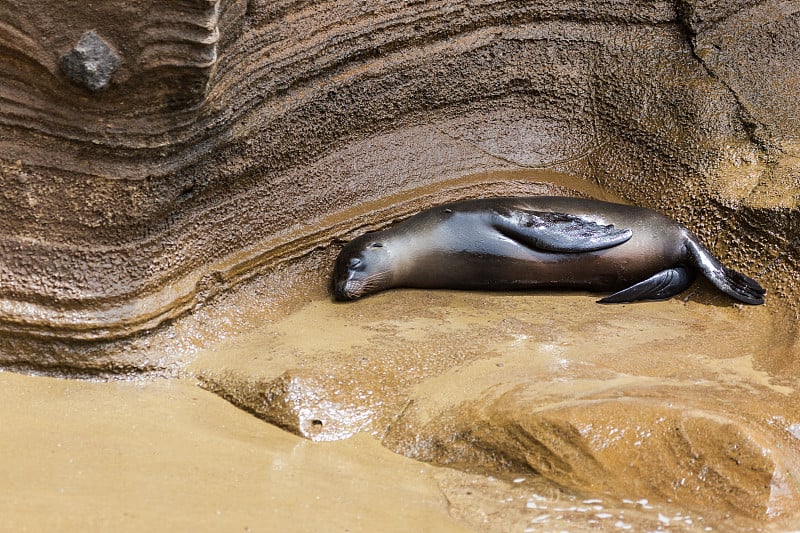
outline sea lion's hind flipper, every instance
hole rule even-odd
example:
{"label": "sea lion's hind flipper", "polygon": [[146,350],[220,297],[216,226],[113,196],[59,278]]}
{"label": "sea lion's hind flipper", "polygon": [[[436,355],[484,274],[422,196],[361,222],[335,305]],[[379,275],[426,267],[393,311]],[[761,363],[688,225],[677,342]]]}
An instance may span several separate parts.
{"label": "sea lion's hind flipper", "polygon": [[766,291],[757,281],[745,275],[723,265],[707,250],[703,246],[691,239],[687,239],[686,246],[692,263],[720,290],[738,301],[751,305],[758,305],[763,304]]}
{"label": "sea lion's hind flipper", "polygon": [[632,235],[631,229],[618,229],[611,225],[603,225],[579,216],[557,212],[536,211],[524,209],[515,208],[502,212],[496,212],[493,220],[495,228],[505,236],[528,247],[546,251],[568,253],[589,252],[613,247],[628,241]]}
{"label": "sea lion's hind flipper", "polygon": [[753,279],[732,269],[723,266],[718,270],[704,273],[715,286],[733,298],[743,303],[751,305],[760,305],[764,303],[764,294],[767,292]]}
{"label": "sea lion's hind flipper", "polygon": [[681,266],[677,266],[672,268],[659,272],[647,279],[599,300],[598,303],[623,303],[644,300],[666,299],[680,293],[690,286],[695,277],[693,271]]}

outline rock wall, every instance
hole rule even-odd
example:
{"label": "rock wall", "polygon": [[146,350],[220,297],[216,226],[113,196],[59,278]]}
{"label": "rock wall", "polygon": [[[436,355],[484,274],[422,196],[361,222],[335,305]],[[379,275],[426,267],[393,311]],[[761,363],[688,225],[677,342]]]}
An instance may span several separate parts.
{"label": "rock wall", "polygon": [[[334,239],[362,224],[370,202],[427,187],[444,191],[430,202],[459,195],[444,184],[463,176],[500,170],[549,169],[567,172],[635,203],[660,208],[687,224],[732,265],[760,278],[779,299],[796,295],[800,108],[798,92],[800,9],[794,2],[651,1],[647,2],[412,2],[177,0],[153,3],[111,1],[89,4],[0,0],[0,335],[0,362],[34,367],[138,369],[170,365],[124,355],[126,339],[139,337],[279,262],[330,247]],[[320,273],[331,254],[320,253]]]}

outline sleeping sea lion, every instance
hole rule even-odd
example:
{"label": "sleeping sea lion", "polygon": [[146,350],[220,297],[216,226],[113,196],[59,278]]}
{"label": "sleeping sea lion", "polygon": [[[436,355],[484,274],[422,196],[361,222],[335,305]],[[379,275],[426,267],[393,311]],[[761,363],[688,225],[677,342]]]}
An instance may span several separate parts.
{"label": "sleeping sea lion", "polygon": [[765,291],[755,280],[722,265],[687,228],[663,215],[650,209],[594,200],[563,197],[510,197],[461,201],[427,209],[384,230],[365,234],[346,244],[337,258],[334,274],[334,296],[340,300],[353,300],[371,293],[395,287],[496,290],[544,288],[570,288],[614,293],[601,299],[599,303],[619,303],[672,297],[686,289],[700,271],[716,287],[739,302],[755,305],[763,304]]}

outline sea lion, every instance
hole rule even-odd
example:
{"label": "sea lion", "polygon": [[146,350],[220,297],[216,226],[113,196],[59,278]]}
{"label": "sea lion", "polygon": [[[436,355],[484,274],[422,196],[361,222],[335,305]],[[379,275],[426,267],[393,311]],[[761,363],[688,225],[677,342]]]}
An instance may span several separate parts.
{"label": "sea lion", "polygon": [[686,227],[651,209],[593,200],[565,197],[507,197],[461,201],[427,209],[384,230],[365,234],[346,244],[337,258],[334,273],[334,296],[340,300],[351,300],[392,287],[499,290],[563,287],[601,292],[617,291],[598,302],[615,303],[668,298],[685,290],[693,281],[698,270],[719,289],[737,301],[754,305],[763,304],[765,291],[755,280],[722,265]]}

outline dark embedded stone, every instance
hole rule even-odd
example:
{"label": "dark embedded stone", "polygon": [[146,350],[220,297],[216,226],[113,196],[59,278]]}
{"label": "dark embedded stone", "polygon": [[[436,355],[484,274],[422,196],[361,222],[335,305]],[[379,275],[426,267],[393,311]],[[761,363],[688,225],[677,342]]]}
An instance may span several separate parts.
{"label": "dark embedded stone", "polygon": [[84,33],[76,45],[60,59],[60,66],[63,73],[74,83],[84,86],[92,91],[98,91],[107,88],[114,74],[122,61],[117,54],[93,29]]}

